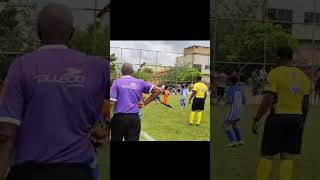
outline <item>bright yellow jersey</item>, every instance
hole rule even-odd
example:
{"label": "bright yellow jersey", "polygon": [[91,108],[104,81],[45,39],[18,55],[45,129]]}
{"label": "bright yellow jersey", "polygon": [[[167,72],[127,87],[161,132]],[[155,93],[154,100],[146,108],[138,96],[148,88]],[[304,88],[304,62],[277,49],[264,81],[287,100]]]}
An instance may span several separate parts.
{"label": "bright yellow jersey", "polygon": [[196,92],[196,98],[205,98],[205,94],[208,89],[208,88],[205,84],[201,82],[196,82],[198,83],[195,83],[192,90]]}
{"label": "bright yellow jersey", "polygon": [[295,67],[280,66],[274,69],[269,73],[267,77],[267,82],[264,91],[270,91],[276,93],[277,99],[274,109],[276,114],[302,114],[302,109],[303,97],[306,95],[310,95],[311,83],[309,79],[304,72],[299,69]]}

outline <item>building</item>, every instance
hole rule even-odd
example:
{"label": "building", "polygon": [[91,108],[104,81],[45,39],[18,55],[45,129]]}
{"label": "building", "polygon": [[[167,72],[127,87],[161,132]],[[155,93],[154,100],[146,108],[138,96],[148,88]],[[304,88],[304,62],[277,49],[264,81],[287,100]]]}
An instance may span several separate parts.
{"label": "building", "polygon": [[190,66],[188,67],[193,67],[197,69],[201,72],[203,73],[203,81],[208,82],[210,82],[210,47],[207,47],[194,45],[194,46],[189,47],[184,49],[184,53],[183,56],[180,56],[176,58],[176,62],[175,66],[179,67]]}

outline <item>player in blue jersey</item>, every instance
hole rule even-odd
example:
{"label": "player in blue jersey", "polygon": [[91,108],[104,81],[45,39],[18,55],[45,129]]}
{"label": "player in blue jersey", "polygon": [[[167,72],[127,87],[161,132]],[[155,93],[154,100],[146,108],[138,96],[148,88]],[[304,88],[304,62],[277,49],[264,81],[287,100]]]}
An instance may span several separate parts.
{"label": "player in blue jersey", "polygon": [[244,143],[242,140],[240,132],[240,128],[238,124],[240,120],[241,112],[245,103],[245,98],[243,90],[241,86],[237,85],[238,79],[235,75],[230,78],[231,82],[231,85],[228,90],[227,93],[227,101],[230,106],[230,109],[228,113],[225,118],[224,125],[225,132],[228,138],[229,142],[230,143],[225,146],[230,147],[234,147],[238,145],[243,145]]}
{"label": "player in blue jersey", "polygon": [[185,85],[183,85],[181,91],[180,102],[181,108],[186,108],[186,105],[185,100],[187,96],[187,89]]}

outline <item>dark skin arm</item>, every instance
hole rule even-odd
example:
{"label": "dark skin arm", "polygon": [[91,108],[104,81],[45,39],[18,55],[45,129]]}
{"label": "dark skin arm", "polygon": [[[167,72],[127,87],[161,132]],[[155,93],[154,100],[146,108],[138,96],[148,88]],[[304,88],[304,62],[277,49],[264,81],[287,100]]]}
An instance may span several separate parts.
{"label": "dark skin arm", "polygon": [[5,177],[7,173],[8,169],[10,165],[11,155],[14,148],[15,143],[16,139],[17,131],[18,127],[16,125],[8,123],[0,123],[0,180],[3,180]]}
{"label": "dark skin arm", "polygon": [[302,110],[304,118],[304,123],[309,112],[309,95],[306,95],[306,97],[305,95],[303,99]]}
{"label": "dark skin arm", "polygon": [[[195,97],[197,92],[193,90],[192,89],[192,93],[189,99],[189,104],[190,104],[192,99]],[[205,96],[206,96],[206,95],[205,94]]]}
{"label": "dark skin arm", "polygon": [[267,92],[263,97],[262,101],[259,107],[256,115],[253,122],[252,126],[252,130],[253,134],[258,135],[258,123],[261,118],[267,113],[272,106],[273,101],[275,97],[275,94],[271,92]]}
{"label": "dark skin arm", "polygon": [[151,102],[153,101],[160,95],[161,91],[157,86],[153,86],[153,88],[151,92],[151,95],[144,101],[140,101],[139,103],[139,107],[141,108],[147,105]]}

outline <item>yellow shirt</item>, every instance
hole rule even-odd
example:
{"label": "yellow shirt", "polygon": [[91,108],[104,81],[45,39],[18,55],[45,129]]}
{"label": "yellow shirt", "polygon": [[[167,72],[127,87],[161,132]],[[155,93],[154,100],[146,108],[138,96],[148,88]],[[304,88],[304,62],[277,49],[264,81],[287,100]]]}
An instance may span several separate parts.
{"label": "yellow shirt", "polygon": [[272,70],[267,77],[267,82],[264,91],[269,91],[273,92],[277,94],[277,102],[274,107],[275,113],[278,114],[302,114],[302,109],[303,97],[306,95],[310,95],[311,83],[307,76],[299,69],[295,67],[290,67],[282,66]]}
{"label": "yellow shirt", "polygon": [[192,90],[196,92],[196,98],[205,98],[205,94],[208,89],[206,85],[205,84],[201,82],[196,82],[198,83],[195,83]]}

